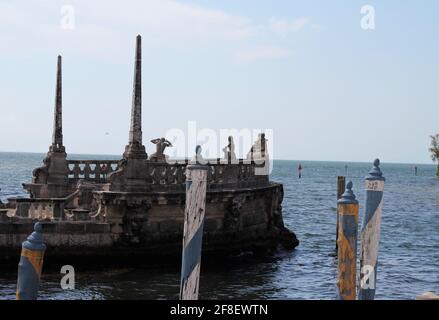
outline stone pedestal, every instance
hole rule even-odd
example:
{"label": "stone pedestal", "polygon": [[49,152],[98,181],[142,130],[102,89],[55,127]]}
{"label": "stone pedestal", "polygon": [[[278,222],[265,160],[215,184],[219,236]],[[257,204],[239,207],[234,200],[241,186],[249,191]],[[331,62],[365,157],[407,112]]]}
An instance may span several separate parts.
{"label": "stone pedestal", "polygon": [[60,151],[53,152],[49,151],[48,156],[49,160],[48,171],[47,183],[52,184],[68,184],[68,173],[69,171],[67,163],[67,153]]}
{"label": "stone pedestal", "polygon": [[149,183],[152,178],[148,175],[149,169],[149,165],[147,159],[130,158],[125,160],[120,170],[112,173],[109,177],[109,184],[103,189],[106,191],[134,192],[144,192],[148,191],[150,187]]}
{"label": "stone pedestal", "polygon": [[23,188],[29,192],[31,198],[62,198],[67,196],[74,191],[72,191],[72,187],[67,184],[38,184],[31,183],[29,184],[23,184]]}

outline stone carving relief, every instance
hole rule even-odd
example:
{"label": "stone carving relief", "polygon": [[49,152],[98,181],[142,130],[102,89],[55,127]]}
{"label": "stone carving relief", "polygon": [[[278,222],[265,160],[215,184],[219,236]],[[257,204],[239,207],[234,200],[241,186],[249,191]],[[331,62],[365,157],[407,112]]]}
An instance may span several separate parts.
{"label": "stone carving relief", "polygon": [[150,156],[149,160],[155,162],[164,162],[167,160],[168,156],[164,154],[165,149],[168,147],[172,147],[172,145],[169,141],[162,137],[163,138],[159,138],[151,140],[152,143],[156,145],[156,152]]}

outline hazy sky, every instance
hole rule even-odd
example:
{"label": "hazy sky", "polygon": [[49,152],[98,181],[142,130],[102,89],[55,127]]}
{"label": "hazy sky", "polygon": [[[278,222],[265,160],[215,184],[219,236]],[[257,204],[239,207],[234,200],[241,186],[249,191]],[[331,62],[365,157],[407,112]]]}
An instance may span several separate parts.
{"label": "hazy sky", "polygon": [[[438,80],[439,70],[439,3],[434,0],[341,1],[293,0],[264,1],[260,0],[184,1],[161,0],[125,1],[45,1],[21,2],[0,0],[0,150],[46,152],[51,141],[55,83],[56,55],[63,54],[63,70],[64,142],[68,153],[121,154],[128,139],[132,84],[135,36],[141,33],[143,40],[143,129],[145,145],[150,154],[155,148],[149,141],[174,128],[186,130],[189,121],[196,120],[198,129],[273,129],[273,157],[280,159],[367,161],[379,156],[383,162],[430,162],[428,153],[429,135],[439,132]],[[359,24],[363,16],[360,12],[363,5],[372,5],[375,9],[375,30],[363,30]]]}

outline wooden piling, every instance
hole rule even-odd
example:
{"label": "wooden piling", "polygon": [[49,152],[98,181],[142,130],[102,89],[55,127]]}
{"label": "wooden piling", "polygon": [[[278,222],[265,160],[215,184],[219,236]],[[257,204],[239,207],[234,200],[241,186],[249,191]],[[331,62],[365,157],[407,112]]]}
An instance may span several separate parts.
{"label": "wooden piling", "polygon": [[359,210],[359,206],[352,189],[353,184],[350,180],[346,186],[346,190],[338,202],[339,221],[338,250],[338,296],[340,300],[355,300],[356,296],[356,277],[357,237]]}
{"label": "wooden piling", "polygon": [[192,164],[187,166],[186,171],[186,202],[184,219],[184,229],[183,244],[182,263],[180,293],[180,300],[198,300],[199,280],[201,256],[202,242],[205,212],[206,193],[207,183],[207,173],[208,165]]}
{"label": "wooden piling", "polygon": [[[338,176],[337,179],[337,201],[340,199],[345,191],[346,179],[344,176]],[[338,250],[338,242],[339,224],[339,215],[338,206],[337,204],[336,217],[336,253]]]}
{"label": "wooden piling", "polygon": [[383,193],[385,180],[379,167],[380,163],[379,159],[375,159],[373,168],[365,179],[366,183],[366,201],[364,219],[362,224],[361,235],[360,271],[359,295],[358,296],[359,300],[373,300],[375,296],[376,287],[378,255],[380,232],[381,217],[383,201]]}

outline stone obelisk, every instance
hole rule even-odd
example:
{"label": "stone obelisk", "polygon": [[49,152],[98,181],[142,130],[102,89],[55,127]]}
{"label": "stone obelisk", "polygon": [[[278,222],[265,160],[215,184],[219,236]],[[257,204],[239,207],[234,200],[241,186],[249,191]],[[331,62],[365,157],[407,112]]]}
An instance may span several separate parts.
{"label": "stone obelisk", "polygon": [[147,160],[148,156],[145,150],[145,147],[142,142],[142,120],[141,81],[141,37],[139,34],[136,39],[136,47],[134,73],[133,96],[132,101],[130,127],[128,144],[125,148],[122,163],[119,170],[109,176],[110,183],[107,190],[116,191],[139,192],[147,190],[148,186],[148,162]]}
{"label": "stone obelisk", "polygon": [[126,147],[123,155],[125,159],[135,158],[136,159],[147,159],[147,154],[144,146],[142,143],[142,103],[141,68],[141,37],[139,34],[136,39],[136,49],[135,58],[134,77],[133,90],[131,114],[131,119],[129,135],[129,143]]}
{"label": "stone obelisk", "polygon": [[58,198],[67,196],[71,191],[68,186],[68,172],[67,155],[63,144],[62,121],[62,57],[58,55],[57,62],[56,86],[53,131],[52,142],[49,148],[47,155],[43,161],[43,166],[36,168],[33,172],[33,176],[32,183],[22,185],[30,194],[31,198]]}
{"label": "stone obelisk", "polygon": [[54,124],[53,131],[52,144],[49,150],[53,152],[58,152],[60,151],[65,152],[65,148],[63,145],[62,120],[62,58],[59,54],[57,61],[57,65],[56,88],[55,100],[54,119]]}
{"label": "stone obelisk", "polygon": [[47,155],[48,162],[48,175],[47,182],[50,184],[67,184],[68,174],[67,155],[63,144],[62,121],[62,57],[58,55],[57,66],[56,88],[53,131],[52,144]]}

